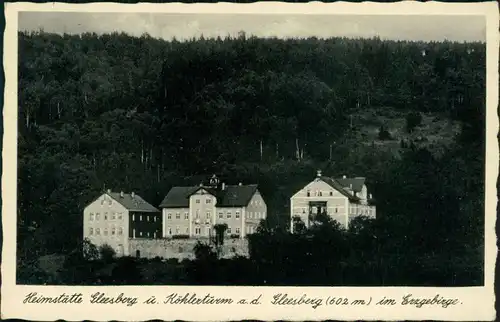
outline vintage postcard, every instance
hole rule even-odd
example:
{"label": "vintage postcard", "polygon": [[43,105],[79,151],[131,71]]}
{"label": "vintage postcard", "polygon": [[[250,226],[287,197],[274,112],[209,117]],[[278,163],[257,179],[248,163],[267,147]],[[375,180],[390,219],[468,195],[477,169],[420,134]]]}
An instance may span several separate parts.
{"label": "vintage postcard", "polygon": [[422,3],[413,1],[388,4],[368,3],[136,4],[7,3],[4,54],[5,88],[2,190],[2,218],[3,236],[1,302],[1,317],[34,320],[184,320],[188,321],[267,320],[494,320],[495,315],[494,273],[497,249],[495,232],[499,149],[497,139],[499,17],[496,3]]}

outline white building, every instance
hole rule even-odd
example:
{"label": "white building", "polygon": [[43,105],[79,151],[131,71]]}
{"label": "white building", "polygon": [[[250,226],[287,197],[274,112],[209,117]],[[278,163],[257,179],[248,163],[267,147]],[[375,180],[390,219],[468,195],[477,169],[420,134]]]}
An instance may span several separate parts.
{"label": "white building", "polygon": [[308,228],[314,216],[321,213],[325,213],[333,219],[339,222],[343,227],[348,228],[351,220],[356,217],[362,215],[372,218],[376,218],[376,209],[371,194],[369,194],[363,177],[347,178],[346,176],[338,179],[323,176],[319,170],[316,178],[305,186],[291,197],[290,202],[291,229],[293,233],[293,217],[299,217]]}

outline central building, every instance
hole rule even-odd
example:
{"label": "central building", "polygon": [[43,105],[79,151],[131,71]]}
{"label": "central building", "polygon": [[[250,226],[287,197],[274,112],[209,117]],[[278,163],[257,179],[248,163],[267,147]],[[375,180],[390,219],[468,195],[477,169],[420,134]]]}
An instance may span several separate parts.
{"label": "central building", "polygon": [[174,237],[197,238],[207,238],[214,235],[214,224],[227,224],[226,236],[236,238],[242,238],[255,232],[261,220],[267,217],[267,207],[256,184],[245,185],[241,184],[235,185],[222,184],[214,174],[208,184],[201,184],[197,186],[172,187],[160,205],[162,212],[162,234],[164,238]]}

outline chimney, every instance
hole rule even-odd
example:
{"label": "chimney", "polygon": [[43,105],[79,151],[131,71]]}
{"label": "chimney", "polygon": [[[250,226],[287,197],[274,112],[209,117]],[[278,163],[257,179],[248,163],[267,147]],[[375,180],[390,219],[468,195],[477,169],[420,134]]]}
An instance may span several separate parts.
{"label": "chimney", "polygon": [[317,177],[321,177],[322,175],[322,171],[321,170],[317,170]]}
{"label": "chimney", "polygon": [[135,197],[135,193],[133,192],[131,192],[131,197],[134,198]]}
{"label": "chimney", "polygon": [[343,175],[343,179],[346,179],[347,178],[346,175]]}
{"label": "chimney", "polygon": [[225,190],[225,184],[223,181],[221,185],[221,190]]}
{"label": "chimney", "polygon": [[120,197],[123,198],[124,197],[124,193],[122,190],[120,193]]}
{"label": "chimney", "polygon": [[110,194],[111,193],[111,189],[107,189],[107,193]]}

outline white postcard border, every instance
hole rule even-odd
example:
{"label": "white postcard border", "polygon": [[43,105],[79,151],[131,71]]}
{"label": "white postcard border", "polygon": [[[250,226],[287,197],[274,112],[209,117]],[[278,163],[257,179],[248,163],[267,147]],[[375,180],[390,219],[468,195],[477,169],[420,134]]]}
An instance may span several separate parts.
{"label": "white postcard border", "polygon": [[[350,3],[342,2],[326,4],[318,2],[297,4],[273,2],[246,4],[221,3],[215,4],[130,4],[104,3],[82,4],[48,3],[43,4],[25,3],[5,3],[6,28],[4,35],[4,62],[5,84],[3,117],[4,121],[2,191],[2,227],[3,231],[1,303],[1,318],[17,318],[29,320],[147,320],[152,319],[177,320],[235,320],[248,319],[271,320],[322,320],[326,319],[347,320],[419,320],[423,319],[442,320],[490,320],[495,318],[494,274],[497,250],[495,229],[497,200],[496,183],[498,175],[499,155],[497,136],[499,125],[497,113],[498,100],[499,18],[497,4],[493,2],[483,3],[449,3],[404,1],[397,3]],[[420,15],[480,15],[485,17],[487,29],[487,105],[485,203],[485,286],[452,288],[416,287],[235,287],[167,286],[24,286],[15,284],[16,249],[17,177],[17,32],[19,11],[96,12],[147,12],[186,13],[297,14]],[[145,300],[154,294],[159,299],[170,293],[196,293],[200,295],[208,293],[214,296],[253,299],[262,294],[260,305],[242,305],[234,304],[226,306],[210,305],[153,305],[139,304],[129,307],[121,305],[77,304],[22,304],[25,297],[30,291],[48,296],[62,294],[82,293],[86,299],[94,292],[104,292],[114,295],[122,293]],[[269,302],[276,293],[286,293],[297,296],[307,294],[311,297],[346,297],[352,300],[361,299],[376,301],[385,297],[399,300],[405,294],[412,294],[416,297],[433,297],[437,294],[447,298],[458,298],[461,304],[447,309],[437,306],[420,308],[398,305],[390,307],[385,306],[322,306],[315,309],[309,306],[273,306]]]}

